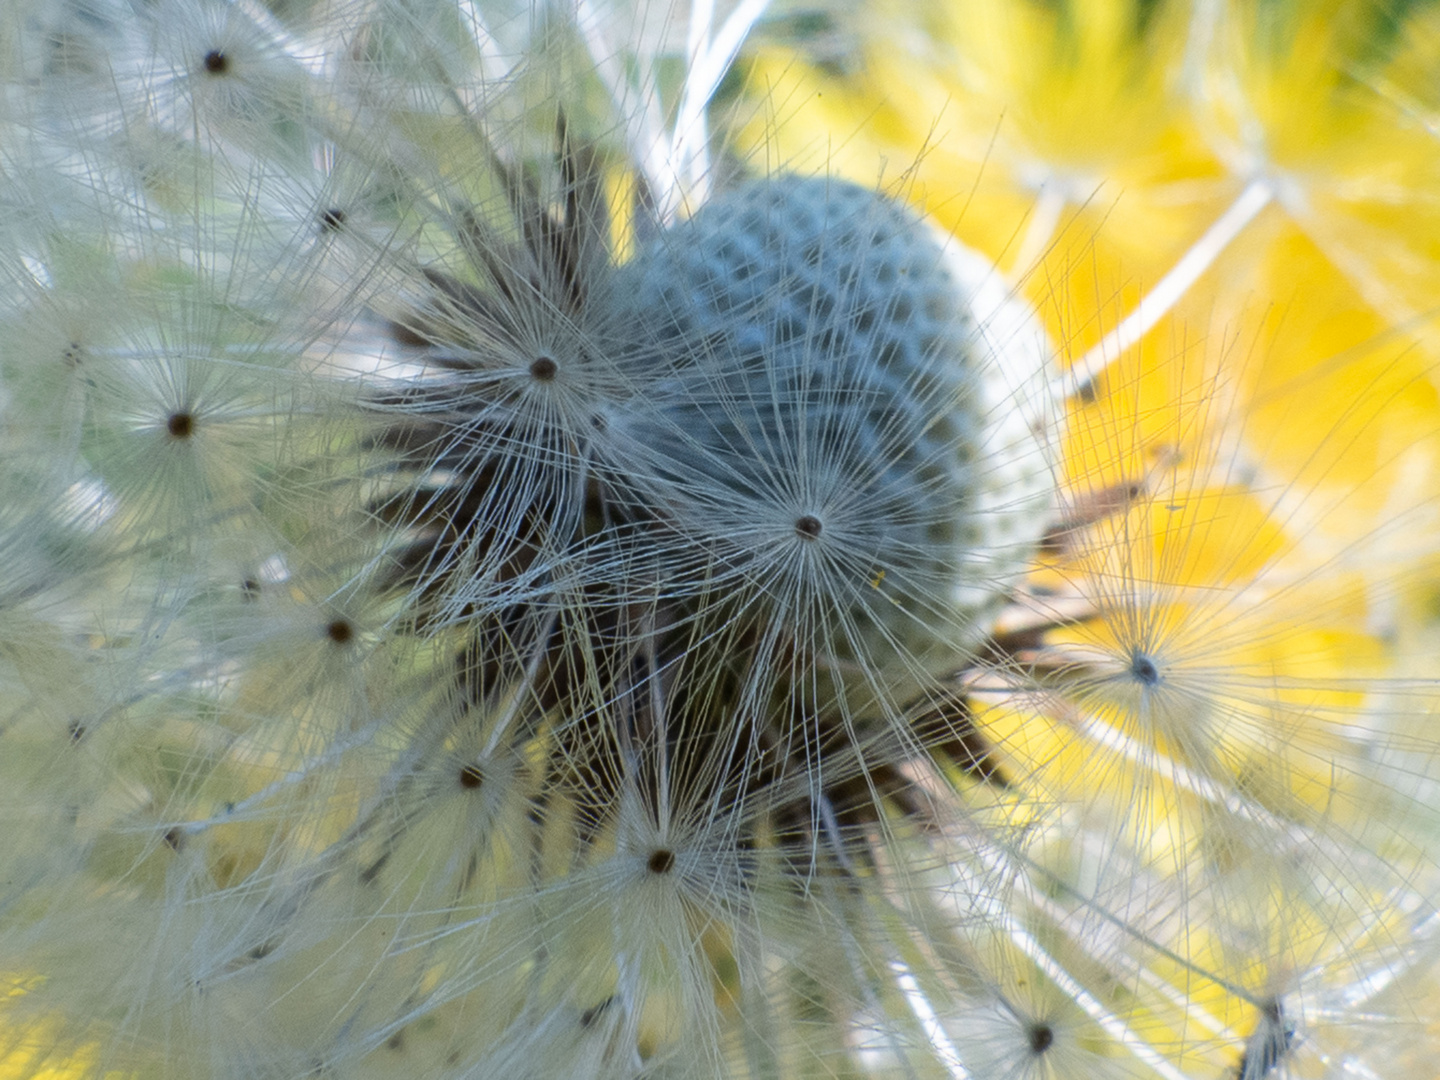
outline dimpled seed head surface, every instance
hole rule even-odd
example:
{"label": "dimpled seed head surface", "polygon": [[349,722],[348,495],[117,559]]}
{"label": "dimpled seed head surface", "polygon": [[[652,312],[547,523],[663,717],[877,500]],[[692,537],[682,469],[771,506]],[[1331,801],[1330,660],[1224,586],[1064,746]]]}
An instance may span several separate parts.
{"label": "dimpled seed head surface", "polygon": [[[1006,344],[988,338],[972,299],[981,285],[971,265],[910,210],[872,190],[837,180],[780,177],[751,181],[716,199],[662,236],[623,271],[631,319],[645,327],[647,361],[660,367],[648,410],[633,431],[645,500],[725,569],[738,606],[760,614],[818,653],[885,666],[943,668],[983,632],[983,616],[1014,581],[1047,521],[1052,487],[1035,415],[1016,420],[1018,389],[1034,391],[1047,366],[1043,336],[1025,314],[1010,311],[1027,342],[1007,371]],[[987,301],[987,315],[1009,302],[1002,291]]]}

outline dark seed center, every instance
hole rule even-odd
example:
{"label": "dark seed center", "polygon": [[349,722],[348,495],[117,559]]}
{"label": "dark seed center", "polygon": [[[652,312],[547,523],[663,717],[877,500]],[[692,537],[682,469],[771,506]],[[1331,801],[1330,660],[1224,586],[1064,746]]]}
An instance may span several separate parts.
{"label": "dark seed center", "polygon": [[186,439],[192,435],[194,428],[194,418],[189,412],[177,412],[167,417],[166,426],[168,434],[174,439]]}
{"label": "dark seed center", "polygon": [[1053,1028],[1049,1025],[1042,1023],[1032,1025],[1029,1031],[1029,1040],[1032,1051],[1037,1054],[1045,1053],[1052,1045],[1054,1040]]}
{"label": "dark seed center", "polygon": [[1160,681],[1160,672],[1154,660],[1145,654],[1136,654],[1132,659],[1130,673],[1138,682],[1151,687],[1158,685]]}
{"label": "dark seed center", "polygon": [[674,852],[668,849],[660,848],[653,851],[648,858],[647,867],[650,872],[659,875],[667,874],[673,869],[675,862]]}
{"label": "dark seed center", "polygon": [[532,377],[538,381],[548,382],[554,379],[558,372],[558,364],[552,357],[542,355],[534,360],[529,367],[529,371]]}
{"label": "dark seed center", "polygon": [[805,540],[814,540],[820,536],[822,529],[822,523],[819,518],[813,515],[807,514],[797,518],[794,525],[797,536]]}
{"label": "dark seed center", "polygon": [[206,53],[203,59],[203,65],[206,72],[213,75],[220,75],[226,73],[229,67],[229,59],[224,52],[218,49],[213,49]]}

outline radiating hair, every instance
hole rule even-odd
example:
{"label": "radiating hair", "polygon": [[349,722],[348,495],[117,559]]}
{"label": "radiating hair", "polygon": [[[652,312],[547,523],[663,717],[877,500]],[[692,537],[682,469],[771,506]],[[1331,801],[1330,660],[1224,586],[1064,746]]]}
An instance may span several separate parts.
{"label": "radiating hair", "polygon": [[[554,1077],[896,1075],[965,1077],[1387,1075],[1426,1060],[1440,889],[1433,649],[1437,423],[1429,322],[1420,318],[1329,350],[1219,307],[1206,341],[1157,345],[1149,330],[1269,205],[1297,213],[1279,179],[1255,178],[1125,319],[1081,289],[1104,290],[1100,233],[1060,235],[1052,188],[1042,190],[1014,272],[953,199],[915,145],[908,172],[857,176],[853,143],[812,155],[822,86],[855,95],[862,13],[765,14],[765,4],[476,3],[72,0],[18,4],[0,18],[0,703],[0,1060],[14,1075]],[[1043,37],[1018,3],[978,13],[966,49]],[[1126,33],[1145,42],[1178,19],[1179,4],[1137,5]],[[1088,7],[1054,32],[1088,56]]]}

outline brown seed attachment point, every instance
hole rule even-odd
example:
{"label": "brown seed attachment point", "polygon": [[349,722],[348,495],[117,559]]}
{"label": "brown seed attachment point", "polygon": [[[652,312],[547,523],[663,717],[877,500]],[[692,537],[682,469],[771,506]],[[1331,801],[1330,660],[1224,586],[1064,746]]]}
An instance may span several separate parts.
{"label": "brown seed attachment point", "polygon": [[480,788],[483,782],[483,774],[478,766],[474,764],[468,764],[461,769],[459,776],[459,781],[462,788],[473,790]]}
{"label": "brown seed attachment point", "polygon": [[212,49],[205,54],[202,62],[205,71],[209,74],[218,76],[228,73],[230,60],[223,51],[218,49]]}
{"label": "brown seed attachment point", "polygon": [[798,537],[804,540],[814,540],[820,536],[822,529],[822,523],[819,518],[813,515],[807,514],[797,518],[795,522],[795,531]]}
{"label": "brown seed attachment point", "polygon": [[529,368],[530,375],[536,380],[542,382],[552,381],[558,373],[558,364],[554,359],[548,356],[542,355],[533,360]]}
{"label": "brown seed attachment point", "polygon": [[323,210],[319,216],[323,231],[332,232],[340,230],[345,224],[347,220],[347,213],[343,208],[331,207]]}
{"label": "brown seed attachment point", "polygon": [[1137,652],[1132,658],[1130,674],[1136,681],[1146,686],[1153,687],[1158,685],[1161,681],[1161,673],[1156,663],[1150,656]]}
{"label": "brown seed attachment point", "polygon": [[1054,1044],[1054,1032],[1052,1027],[1045,1023],[1036,1023],[1030,1027],[1028,1034],[1030,1047],[1035,1054],[1041,1054],[1045,1052]]}
{"label": "brown seed attachment point", "polygon": [[614,999],[613,995],[584,1010],[579,1017],[580,1027],[589,1028],[613,1003]]}
{"label": "brown seed attachment point", "polygon": [[675,855],[673,851],[663,848],[658,848],[651,853],[647,861],[647,868],[651,873],[659,875],[668,874],[673,868],[675,864]]}
{"label": "brown seed attachment point", "polygon": [[343,645],[348,643],[354,638],[354,629],[351,623],[346,619],[337,617],[329,622],[326,626],[325,631],[329,640],[338,645]]}
{"label": "brown seed attachment point", "polygon": [[166,420],[166,429],[170,437],[179,440],[188,439],[194,432],[194,416],[188,412],[181,411],[171,414]]}

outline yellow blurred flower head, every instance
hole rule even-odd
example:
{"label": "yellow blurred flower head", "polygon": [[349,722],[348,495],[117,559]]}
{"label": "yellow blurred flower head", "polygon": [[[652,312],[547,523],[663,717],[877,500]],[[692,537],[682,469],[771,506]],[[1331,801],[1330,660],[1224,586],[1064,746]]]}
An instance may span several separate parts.
{"label": "yellow blurred flower head", "polygon": [[1440,433],[1437,370],[1440,10],[1432,4],[1235,2],[739,3],[67,0],[14,5],[0,23],[0,823],[0,1077],[312,1077],[1422,1077],[1440,1046],[1440,739],[1436,736]]}

